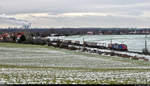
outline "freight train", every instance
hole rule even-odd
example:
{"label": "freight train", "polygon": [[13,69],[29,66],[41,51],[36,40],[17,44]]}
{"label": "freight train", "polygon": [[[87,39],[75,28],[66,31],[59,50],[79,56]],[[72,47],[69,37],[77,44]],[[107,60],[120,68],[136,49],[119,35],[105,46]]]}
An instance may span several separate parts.
{"label": "freight train", "polygon": [[64,48],[68,48],[66,49],[70,48],[74,48],[74,46],[80,46],[93,48],[104,49],[110,49],[122,51],[128,51],[127,46],[128,45],[122,44],[118,44],[116,43],[112,44],[108,44],[108,46],[106,46],[106,43],[89,42],[85,41],[84,41],[82,45],[80,41],[65,40],[60,40],[62,41],[58,40],[54,40],[56,41],[51,41],[51,43],[49,43],[49,47],[51,45],[57,47]]}

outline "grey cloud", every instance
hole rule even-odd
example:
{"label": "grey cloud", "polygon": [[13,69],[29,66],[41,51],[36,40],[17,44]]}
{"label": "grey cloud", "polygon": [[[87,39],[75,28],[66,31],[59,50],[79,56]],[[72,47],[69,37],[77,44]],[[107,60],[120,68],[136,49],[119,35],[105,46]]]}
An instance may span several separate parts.
{"label": "grey cloud", "polygon": [[8,18],[8,20],[13,20],[11,21],[19,22],[19,24],[28,24],[30,23],[26,20],[24,20],[13,18]]}
{"label": "grey cloud", "polygon": [[26,20],[20,19],[19,19],[12,17],[11,17],[7,15],[3,14],[4,15],[0,15],[0,20],[1,24],[6,24],[10,25],[8,24],[13,25],[26,25],[30,23]]}
{"label": "grey cloud", "polygon": [[[1,1],[0,5],[4,6],[4,11],[2,11],[9,14],[14,13],[30,13],[47,12],[59,13],[68,12],[73,12],[71,11],[75,12],[80,11],[80,12],[85,11],[92,11],[94,10],[99,11],[100,8],[97,8],[96,10],[95,6],[108,5],[108,8],[110,4],[111,5],[126,5],[142,3],[150,3],[150,1],[148,0],[58,0],[60,1],[56,0],[20,0],[22,1],[18,0],[12,0],[14,1],[6,0],[4,1],[0,0]],[[109,8],[110,9],[114,10],[113,9],[113,8]],[[101,8],[104,9],[106,8]]]}
{"label": "grey cloud", "polygon": [[85,16],[87,17],[74,17],[68,18],[68,17],[50,18],[43,19],[43,18],[34,19],[31,21],[29,22],[34,22],[33,25],[33,27],[39,26],[43,27],[41,26],[45,27],[43,26],[56,27],[99,27],[103,26],[108,27],[136,27],[134,26],[140,27],[145,26],[149,26],[149,24],[150,18],[138,19],[140,18],[133,18],[113,16],[87,16],[89,17]]}
{"label": "grey cloud", "polygon": [[[13,22],[17,22],[19,25],[19,22],[27,22],[29,21],[33,23],[35,27],[36,26],[69,26],[90,26],[111,25],[109,26],[118,25],[123,26],[127,25],[127,26],[131,24],[136,25],[149,25],[148,22],[150,22],[149,17],[150,16],[146,16],[147,19],[143,18],[138,18],[138,16],[143,15],[144,10],[145,11],[149,11],[150,7],[150,5],[144,5],[149,3],[150,4],[150,0],[0,0],[0,13],[4,13],[10,16],[11,15],[35,13],[48,13],[51,15],[60,15],[63,13],[72,13],[85,12],[108,13],[115,13],[118,15],[114,16],[92,16],[68,18],[66,17],[57,17],[59,18],[51,17],[39,17],[29,16],[33,19],[26,19],[27,21],[14,18],[9,18],[1,19],[0,22],[5,21],[6,23],[6,19],[10,24],[13,20]],[[133,16],[135,17],[130,17],[120,16],[123,15]],[[143,4],[143,5],[139,5],[139,4]]]}
{"label": "grey cloud", "polygon": [[0,18],[0,25],[15,26],[22,25],[17,21],[16,21],[4,18]]}

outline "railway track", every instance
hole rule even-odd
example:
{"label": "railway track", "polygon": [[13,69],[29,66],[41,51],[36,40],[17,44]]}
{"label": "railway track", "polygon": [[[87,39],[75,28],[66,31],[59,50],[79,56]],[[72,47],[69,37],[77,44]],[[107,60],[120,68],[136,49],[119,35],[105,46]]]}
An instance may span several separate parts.
{"label": "railway track", "polygon": [[105,46],[102,46],[100,47],[96,45],[92,46],[87,46],[83,44],[77,44],[77,43],[75,44],[70,41],[72,40],[66,40],[68,41],[64,40],[66,41],[61,40],[60,42],[60,40],[58,41],[55,40],[55,42],[52,42],[52,41],[48,43],[48,46],[52,46],[56,47],[63,48],[71,50],[78,50],[83,52],[87,52],[101,54],[109,55],[113,56],[117,56],[127,58],[138,60],[150,61],[149,60],[150,56],[148,55],[143,54],[142,52],[128,51],[124,51],[114,50],[109,48]]}

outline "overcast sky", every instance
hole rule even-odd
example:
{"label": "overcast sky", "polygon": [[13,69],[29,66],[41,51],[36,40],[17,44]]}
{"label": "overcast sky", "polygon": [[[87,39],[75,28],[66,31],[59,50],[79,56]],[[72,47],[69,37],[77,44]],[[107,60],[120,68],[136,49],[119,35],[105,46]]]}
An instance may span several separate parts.
{"label": "overcast sky", "polygon": [[32,23],[32,27],[51,27],[49,28],[56,27],[150,27],[150,0],[0,0],[0,27],[18,26],[22,26],[24,24]]}

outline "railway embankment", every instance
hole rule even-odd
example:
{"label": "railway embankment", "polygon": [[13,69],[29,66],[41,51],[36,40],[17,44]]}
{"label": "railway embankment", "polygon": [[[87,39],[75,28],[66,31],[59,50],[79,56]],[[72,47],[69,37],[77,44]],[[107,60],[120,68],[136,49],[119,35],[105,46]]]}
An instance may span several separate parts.
{"label": "railway embankment", "polygon": [[112,56],[116,56],[130,59],[137,60],[150,61],[150,56],[148,55],[146,55],[141,52],[128,51],[124,51],[114,50],[109,48],[105,46],[97,46],[95,45],[91,46],[85,45],[83,44],[85,43],[81,44],[78,42],[73,42],[70,40],[53,40],[55,41],[50,41],[48,42],[48,46],[58,47],[59,48],[63,48],[71,50],[75,50],[83,52],[95,53],[96,54],[103,55]]}

